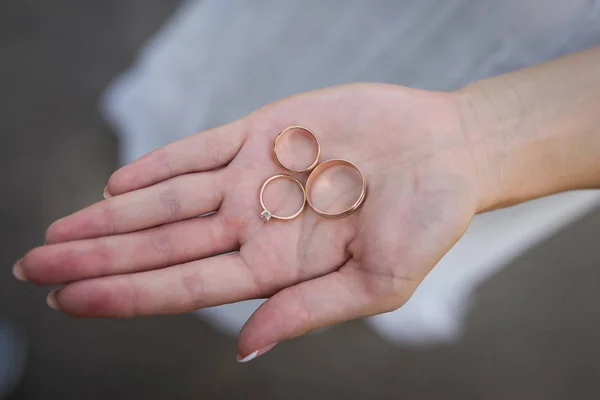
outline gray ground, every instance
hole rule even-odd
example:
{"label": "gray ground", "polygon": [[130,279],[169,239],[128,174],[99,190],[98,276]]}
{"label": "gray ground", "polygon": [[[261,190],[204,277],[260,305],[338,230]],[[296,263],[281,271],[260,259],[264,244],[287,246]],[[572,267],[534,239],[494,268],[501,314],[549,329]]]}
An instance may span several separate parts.
{"label": "gray ground", "polygon": [[235,364],[235,340],[222,336],[197,319],[188,315],[122,321],[73,319],[47,309],[44,300],[47,290],[16,282],[11,275],[12,263],[29,248],[41,244],[44,229],[52,220],[99,199],[107,178],[116,166],[117,141],[96,110],[99,96],[112,77],[131,63],[137,50],[175,7],[176,0],[30,1],[3,1],[0,6],[0,169],[4,175],[0,201],[0,313],[19,322],[29,341],[30,353],[25,379],[12,399],[254,399],[386,398],[429,399],[600,399],[600,346],[596,345],[600,331],[600,208],[517,260],[478,291],[463,338],[455,345],[425,350],[394,348],[373,334],[359,322],[350,322],[328,332],[282,344],[266,356],[246,365]]}

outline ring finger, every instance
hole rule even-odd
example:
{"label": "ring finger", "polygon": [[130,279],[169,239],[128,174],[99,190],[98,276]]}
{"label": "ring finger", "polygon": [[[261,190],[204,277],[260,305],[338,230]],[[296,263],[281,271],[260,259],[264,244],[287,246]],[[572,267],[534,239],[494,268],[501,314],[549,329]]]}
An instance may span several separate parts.
{"label": "ring finger", "polygon": [[221,176],[224,170],[213,171],[179,176],[149,187],[127,193],[104,200],[59,220],[53,223],[46,232],[46,243],[50,244],[54,243],[112,235],[135,231],[185,219],[198,216],[216,210],[223,200],[223,188]]}

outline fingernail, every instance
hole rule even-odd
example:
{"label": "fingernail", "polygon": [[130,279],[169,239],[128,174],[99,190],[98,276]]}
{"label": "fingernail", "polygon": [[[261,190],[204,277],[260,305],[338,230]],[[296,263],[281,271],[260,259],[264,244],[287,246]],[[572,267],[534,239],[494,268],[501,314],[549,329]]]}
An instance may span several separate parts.
{"label": "fingernail", "polygon": [[47,297],[46,301],[48,306],[53,309],[58,310],[60,310],[57,299],[57,294],[59,290],[60,289],[55,289],[50,292]]}
{"label": "fingernail", "polygon": [[110,193],[108,192],[107,185],[104,189],[103,193],[103,197],[106,199],[107,199],[111,197],[112,197]]}
{"label": "fingernail", "polygon": [[260,349],[255,351],[244,357],[238,354],[236,358],[237,362],[241,363],[245,363],[250,361],[264,354],[270,350],[277,345],[277,341],[276,343],[271,344],[264,347]]}
{"label": "fingernail", "polygon": [[17,262],[13,267],[13,274],[15,278],[22,281],[26,281],[27,279],[24,272],[23,268],[21,264],[22,263],[22,259],[18,261]]}

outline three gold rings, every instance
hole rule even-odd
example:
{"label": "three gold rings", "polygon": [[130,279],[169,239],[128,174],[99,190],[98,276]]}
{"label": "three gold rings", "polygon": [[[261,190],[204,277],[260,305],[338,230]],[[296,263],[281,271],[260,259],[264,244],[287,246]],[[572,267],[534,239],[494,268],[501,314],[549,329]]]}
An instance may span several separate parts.
{"label": "three gold rings", "polygon": [[[289,175],[281,174],[270,177],[263,184],[260,190],[259,199],[263,210],[260,214],[261,219],[266,223],[271,219],[290,220],[295,218],[303,212],[306,202],[318,214],[327,218],[341,218],[346,217],[354,213],[362,204],[365,198],[367,190],[367,182],[365,176],[356,164],[344,159],[332,159],[317,165],[319,161],[321,150],[320,144],[316,135],[310,129],[300,126],[291,126],[281,131],[277,136],[275,140],[273,150],[276,162],[281,167],[288,171],[295,173],[311,172],[306,183],[305,188],[300,181]],[[338,166],[342,166],[352,168],[360,177],[362,186],[359,196],[351,206],[339,212],[333,213],[327,212],[316,207],[311,199],[311,190],[318,177],[326,170]],[[283,164],[277,153],[277,148],[280,138],[286,134],[290,134],[293,129],[299,129],[309,133],[316,143],[316,157],[308,167],[301,169],[293,169]],[[286,179],[296,184],[302,190],[303,200],[300,209],[293,214],[288,216],[282,216],[273,214],[265,205],[263,197],[266,186],[276,179]]]}

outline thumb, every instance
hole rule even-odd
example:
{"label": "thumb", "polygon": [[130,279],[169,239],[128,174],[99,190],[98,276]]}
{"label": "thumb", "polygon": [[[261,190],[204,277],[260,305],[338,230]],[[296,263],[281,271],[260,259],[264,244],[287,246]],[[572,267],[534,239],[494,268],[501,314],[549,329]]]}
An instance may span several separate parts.
{"label": "thumb", "polygon": [[250,318],[240,332],[238,343],[238,361],[247,362],[267,352],[280,341],[297,337],[314,330],[352,319],[369,316],[396,309],[406,302],[416,288],[417,283],[384,276],[375,275],[359,269],[357,261],[351,260],[339,270],[324,276],[283,289],[260,306]]}

